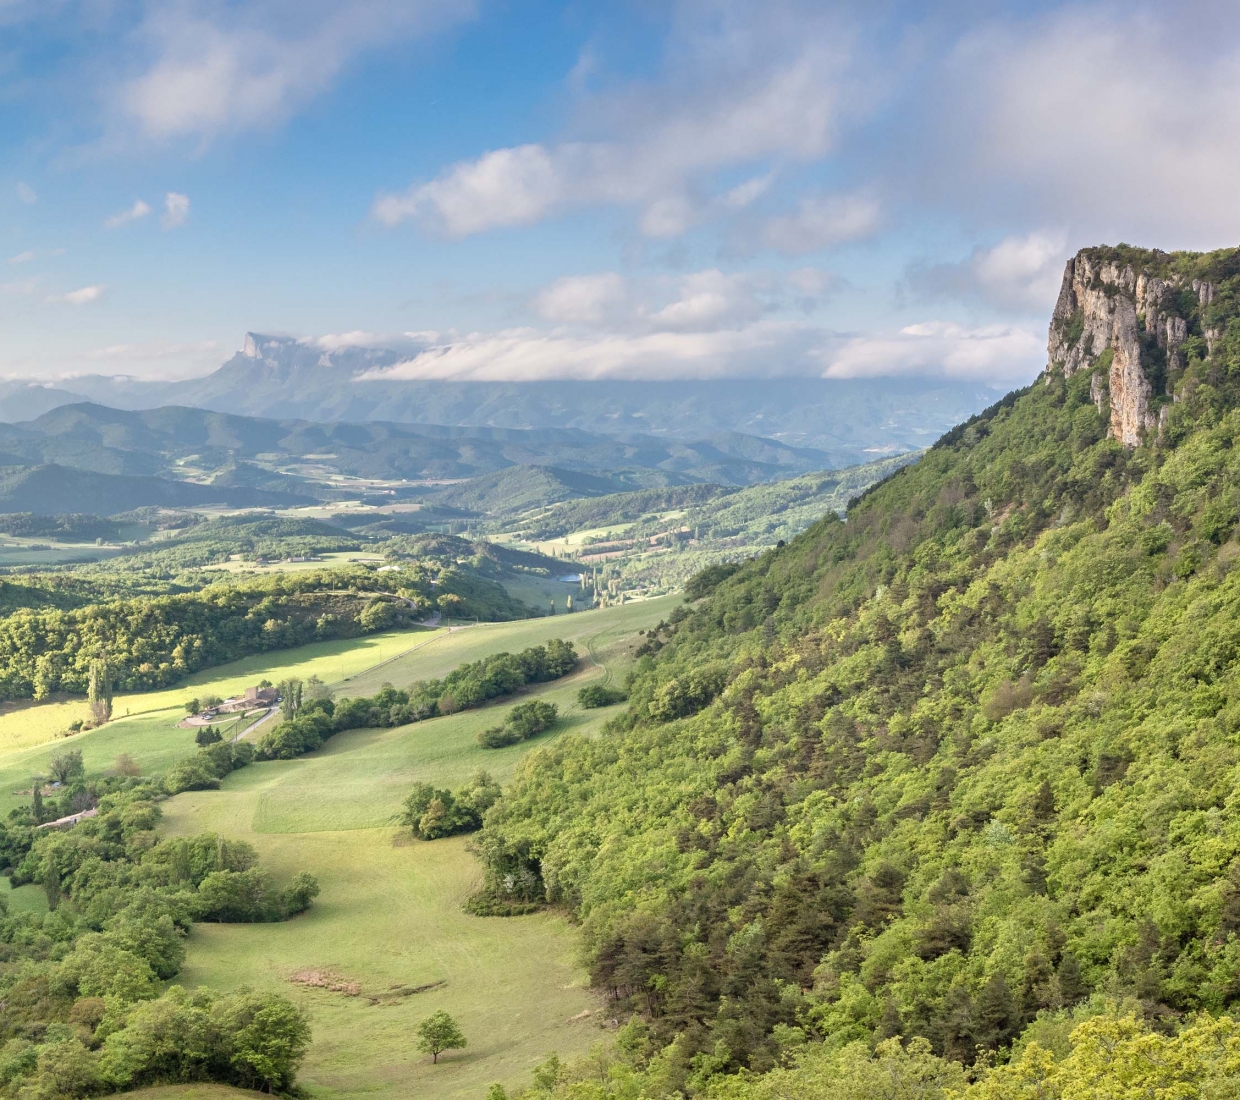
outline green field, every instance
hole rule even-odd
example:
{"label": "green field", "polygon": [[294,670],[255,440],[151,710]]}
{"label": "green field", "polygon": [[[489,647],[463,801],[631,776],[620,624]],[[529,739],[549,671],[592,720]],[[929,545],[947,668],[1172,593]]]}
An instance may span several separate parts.
{"label": "green field", "polygon": [[[195,925],[180,983],[226,990],[246,985],[279,989],[309,1008],[315,1039],[299,1080],[312,1097],[337,1098],[375,1095],[482,1098],[489,1083],[527,1084],[530,1069],[550,1052],[577,1055],[604,1037],[597,1005],[578,962],[576,933],[554,913],[512,918],[477,918],[464,913],[461,905],[480,881],[464,837],[418,843],[393,824],[410,785],[419,779],[451,787],[482,766],[505,783],[521,756],[569,730],[595,731],[617,708],[583,712],[575,704],[576,690],[590,678],[622,675],[642,631],[670,613],[677,597],[569,616],[458,629],[386,667],[353,676],[347,690],[362,695],[389,679],[398,683],[440,675],[461,662],[502,650],[514,651],[554,636],[571,638],[591,660],[565,681],[540,686],[535,695],[557,703],[566,717],[559,727],[533,742],[500,750],[481,750],[476,733],[499,720],[512,701],[396,729],[352,731],[335,736],[321,751],[296,760],[255,764],[227,778],[221,791],[184,793],[165,804],[165,832],[176,834],[217,831],[254,843],[265,865],[282,878],[306,869],[317,875],[324,891],[309,912],[289,923],[266,925]],[[452,1012],[469,1038],[468,1048],[443,1056],[438,1066],[416,1051],[413,1034],[417,1021],[440,1007]],[[308,987],[290,979],[308,970],[359,983],[357,997]],[[188,1090],[167,1092],[181,1100],[199,1100]]]}
{"label": "green field", "polygon": [[680,597],[670,596],[648,601],[634,601],[620,606],[508,623],[482,624],[454,628],[450,635],[405,658],[396,658],[382,668],[352,676],[340,685],[340,694],[357,695],[372,694],[386,682],[402,687],[418,679],[439,677],[461,664],[503,650],[516,651],[557,637],[572,641],[586,653],[613,645],[617,639],[653,625],[667,616],[680,601]]}
{"label": "green field", "polygon": [[192,731],[176,726],[184,716],[183,701],[196,695],[211,694],[228,697],[265,678],[276,682],[283,678],[315,675],[332,684],[448,633],[442,629],[377,634],[358,639],[330,641],[242,659],[191,676],[183,686],[158,692],[118,695],[113,703],[117,719],[100,728],[63,739],[58,736],[72,720],[86,717],[85,701],[52,702],[15,707],[0,717],[0,814],[27,800],[31,775],[45,773],[45,762],[56,752],[68,747],[81,749],[88,773],[97,774],[111,767],[119,753],[128,752],[147,774],[164,770],[196,749]]}

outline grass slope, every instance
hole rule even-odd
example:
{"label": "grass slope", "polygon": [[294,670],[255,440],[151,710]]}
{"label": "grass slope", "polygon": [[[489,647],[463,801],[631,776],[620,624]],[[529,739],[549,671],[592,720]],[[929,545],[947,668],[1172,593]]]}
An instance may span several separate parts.
{"label": "grass slope", "polygon": [[[576,935],[563,919],[546,913],[511,919],[472,918],[460,908],[480,878],[465,837],[419,844],[392,823],[411,784],[419,779],[450,787],[481,766],[506,783],[521,757],[568,731],[595,731],[617,708],[581,712],[573,702],[580,683],[599,676],[616,677],[631,661],[637,631],[653,625],[680,601],[672,598],[549,620],[481,626],[453,632],[390,666],[354,677],[359,694],[389,678],[399,683],[432,676],[489,652],[519,649],[551,636],[571,636],[595,661],[567,681],[543,686],[536,694],[559,705],[567,718],[554,734],[504,750],[481,750],[476,733],[497,720],[506,704],[389,730],[360,730],[337,735],[319,752],[297,760],[256,764],[227,778],[222,791],[185,793],[165,804],[165,829],[176,834],[211,830],[246,839],[277,875],[308,869],[318,876],[324,891],[311,911],[286,925],[195,925],[180,982],[224,990],[243,985],[278,988],[310,1008],[315,1039],[300,1079],[313,1097],[410,1094],[431,1098],[479,1097],[493,1080],[517,1085],[549,1050],[579,1054],[600,1037],[596,1005],[577,960]],[[434,1065],[414,1048],[416,1022],[440,1007],[456,1016],[471,1044]],[[291,983],[291,975],[312,968],[360,983],[361,996],[350,996]],[[399,992],[443,982],[422,993]]]}
{"label": "grass slope", "polygon": [[86,717],[87,707],[83,700],[13,706],[0,716],[0,815],[29,798],[15,792],[29,789],[31,775],[43,771],[48,757],[66,748],[81,748],[88,773],[99,773],[112,766],[118,753],[129,752],[146,773],[160,772],[196,749],[191,732],[176,726],[184,716],[183,702],[196,695],[213,694],[226,698],[265,678],[270,680],[317,675],[329,684],[379,665],[447,630],[375,634],[357,639],[323,642],[274,653],[253,656],[193,675],[182,686],[157,692],[119,695],[114,699],[115,720],[100,728],[65,739],[58,736],[72,721]]}

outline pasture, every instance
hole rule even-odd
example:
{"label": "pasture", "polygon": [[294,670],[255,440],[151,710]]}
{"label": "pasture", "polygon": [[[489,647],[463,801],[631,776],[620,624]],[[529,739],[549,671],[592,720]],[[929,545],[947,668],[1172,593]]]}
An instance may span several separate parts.
{"label": "pasture", "polygon": [[[459,663],[502,650],[514,651],[553,637],[570,637],[590,659],[575,675],[525,694],[558,703],[565,721],[541,738],[503,750],[483,750],[476,733],[499,721],[513,700],[395,729],[350,731],[335,736],[318,752],[295,760],[255,764],[228,777],[220,791],[188,792],[165,803],[164,829],[172,835],[216,831],[252,842],[266,866],[282,879],[305,869],[319,877],[323,892],[310,911],[288,923],[267,925],[195,925],[180,983],[226,990],[245,985],[279,989],[310,1009],[315,1039],[299,1080],[312,1097],[339,1098],[378,1095],[480,1099],[494,1080],[511,1087],[528,1082],[529,1070],[551,1052],[578,1055],[604,1037],[599,1009],[577,960],[577,934],[560,916],[546,912],[515,918],[476,918],[461,907],[480,879],[466,836],[420,843],[396,823],[404,795],[417,780],[454,787],[480,767],[507,783],[521,757],[569,731],[592,733],[618,708],[582,711],[575,704],[576,690],[593,677],[619,677],[631,662],[638,633],[664,618],[679,600],[674,597],[577,615],[456,630],[384,668],[353,675],[348,694],[366,694],[387,680],[399,683],[441,675]],[[432,1063],[415,1049],[414,1029],[421,1018],[441,1007],[458,1019],[470,1044]]]}
{"label": "pasture", "polygon": [[31,776],[43,773],[49,756],[66,748],[80,749],[89,775],[110,769],[121,752],[130,754],[146,774],[163,771],[184,756],[196,751],[192,731],[176,726],[184,716],[183,701],[198,695],[232,696],[263,679],[273,680],[317,675],[329,684],[374,667],[448,632],[444,629],[380,633],[356,639],[329,641],[245,658],[192,675],[180,686],[156,692],[117,695],[114,700],[114,720],[97,729],[62,738],[69,724],[88,715],[85,700],[12,704],[0,716],[0,814],[27,800]]}

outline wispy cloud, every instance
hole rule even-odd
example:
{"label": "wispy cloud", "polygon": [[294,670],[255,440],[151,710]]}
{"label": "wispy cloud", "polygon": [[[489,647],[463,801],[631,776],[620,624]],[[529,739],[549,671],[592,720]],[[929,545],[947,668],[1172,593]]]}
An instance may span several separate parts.
{"label": "wispy cloud", "polygon": [[11,265],[21,265],[30,262],[35,258],[36,254],[33,250],[28,250],[19,253],[9,258],[8,263]]}
{"label": "wispy cloud", "polygon": [[136,199],[132,206],[109,217],[104,222],[105,228],[112,229],[143,219],[152,212],[151,205],[140,199]]}
{"label": "wispy cloud", "polygon": [[190,207],[190,199],[186,194],[175,192],[168,192],[165,197],[164,210],[162,221],[165,230],[182,226],[189,217]]}
{"label": "wispy cloud", "polygon": [[176,3],[152,3],[135,37],[145,56],[139,73],[116,88],[114,99],[121,113],[147,137],[158,139],[196,138],[204,140],[280,122],[332,85],[349,63],[366,50],[431,32],[473,16],[474,0],[351,0],[347,3],[307,0],[295,4],[276,0],[253,0],[241,5],[219,0],[182,0]]}
{"label": "wispy cloud", "polygon": [[844,107],[840,88],[851,61],[846,32],[824,13],[787,4],[765,5],[761,10],[728,4],[725,19],[712,6],[682,2],[676,6],[675,29],[667,53],[676,60],[658,83],[633,85],[580,104],[578,129],[596,136],[499,148],[448,167],[435,178],[377,198],[371,212],[380,223],[393,227],[409,220],[430,232],[458,238],[502,227],[529,224],[580,207],[613,205],[635,209],[640,233],[653,238],[677,237],[713,212],[746,207],[770,190],[770,171],[715,193],[711,178],[721,171],[781,162],[807,162],[821,159],[832,147]]}
{"label": "wispy cloud", "polygon": [[801,197],[794,212],[765,219],[752,226],[739,229],[734,236],[732,247],[735,251],[750,253],[766,248],[789,255],[801,255],[829,249],[842,244],[872,236],[880,227],[881,209],[877,198],[865,193],[836,195],[809,195]]}
{"label": "wispy cloud", "polygon": [[50,303],[68,304],[74,306],[80,306],[92,303],[99,300],[103,295],[105,287],[99,285],[90,285],[63,294],[51,296],[46,300]]}
{"label": "wispy cloud", "polygon": [[931,321],[904,327],[896,333],[859,335],[823,349],[819,354],[823,377],[856,378],[910,375],[935,376],[1002,384],[1028,380],[1045,361],[1045,338],[1027,327],[1000,325],[970,327],[953,322]]}
{"label": "wispy cloud", "polygon": [[25,182],[18,182],[15,187],[16,194],[19,200],[24,203],[29,205],[37,202],[37,194],[33,187]]}
{"label": "wispy cloud", "polygon": [[918,297],[928,299],[954,298],[969,302],[979,302],[1001,309],[1048,316],[1058,292],[1068,251],[1066,233],[1040,232],[1009,236],[989,248],[976,247],[969,258],[960,262],[911,264],[906,272],[905,287]]}

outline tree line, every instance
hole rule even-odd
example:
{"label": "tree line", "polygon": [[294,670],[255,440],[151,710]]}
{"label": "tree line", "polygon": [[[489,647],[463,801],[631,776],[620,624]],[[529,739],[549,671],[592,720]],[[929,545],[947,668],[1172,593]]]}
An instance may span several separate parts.
{"label": "tree line", "polygon": [[517,691],[525,685],[559,679],[576,668],[578,658],[572,643],[555,638],[544,645],[532,646],[516,654],[500,653],[462,665],[443,678],[416,682],[406,691],[387,686],[373,696],[334,700],[326,695],[304,700],[299,710],[260,737],[256,753],[262,759],[288,759],[319,748],[332,734],[351,729],[399,726],[472,708]]}

